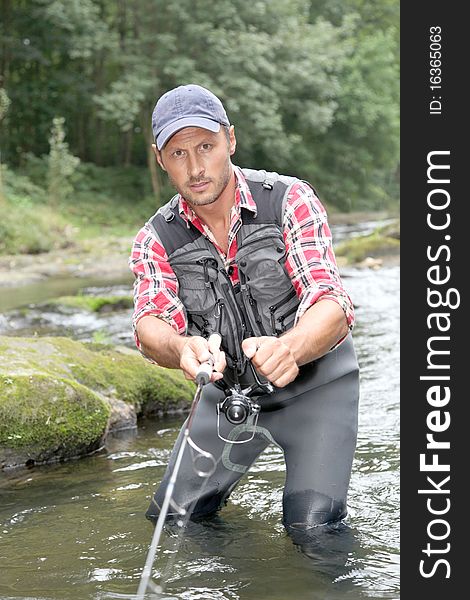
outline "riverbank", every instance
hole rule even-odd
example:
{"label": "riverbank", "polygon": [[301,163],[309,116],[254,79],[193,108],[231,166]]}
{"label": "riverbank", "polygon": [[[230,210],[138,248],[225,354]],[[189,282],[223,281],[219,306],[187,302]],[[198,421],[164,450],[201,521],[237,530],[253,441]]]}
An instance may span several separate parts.
{"label": "riverbank", "polygon": [[119,280],[129,276],[129,280],[132,281],[132,275],[128,267],[128,262],[132,241],[132,236],[116,236],[108,234],[98,238],[87,239],[66,248],[54,249],[48,252],[37,254],[30,254],[0,255],[0,287],[25,285],[52,277],[64,277],[97,278],[101,277],[106,280]]}
{"label": "riverbank", "polygon": [[[127,276],[132,284],[132,275],[128,267],[128,260],[134,235],[138,230],[128,235],[114,235],[109,233],[75,242],[64,248],[55,248],[48,252],[33,254],[0,255],[0,287],[25,285],[52,277],[58,277],[101,278],[105,280],[124,280]],[[385,231],[379,227],[374,233],[366,236],[356,236],[346,242],[338,244],[335,249],[339,266],[354,265],[366,267],[386,266],[399,264],[399,228],[397,219],[394,233],[390,234],[390,227]],[[331,227],[348,225],[352,226],[368,222],[379,222],[389,216],[385,213],[361,213],[333,213],[330,218]],[[370,262],[367,257],[374,259]]]}

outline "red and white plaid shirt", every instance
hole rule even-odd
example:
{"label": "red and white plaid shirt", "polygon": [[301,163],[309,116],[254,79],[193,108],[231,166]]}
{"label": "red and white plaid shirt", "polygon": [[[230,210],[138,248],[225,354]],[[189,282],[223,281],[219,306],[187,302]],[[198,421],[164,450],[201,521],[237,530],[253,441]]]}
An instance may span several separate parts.
{"label": "red and white plaid shirt", "polygon": [[[302,181],[293,185],[289,193],[285,209],[283,234],[286,246],[287,256],[285,266],[300,300],[295,323],[311,305],[323,299],[329,299],[338,303],[345,313],[349,329],[354,325],[354,310],[351,300],[342,285],[332,245],[332,240],[325,209],[311,188]],[[141,349],[136,330],[136,324],[143,316],[154,315],[166,321],[181,335],[188,331],[183,305],[178,295],[178,281],[169,263],[165,248],[146,223],[136,236],[129,261],[129,265],[136,278],[134,285],[134,305],[133,325],[137,347]],[[231,210],[231,219],[228,237],[228,253],[224,253],[217,243],[209,228],[199,218],[184,199],[179,195],[179,211],[189,229],[191,223],[215,245],[235,286],[239,281],[235,260],[237,245],[236,235],[241,225],[241,207],[256,214],[257,208],[241,169],[235,166],[236,188],[235,202]]]}

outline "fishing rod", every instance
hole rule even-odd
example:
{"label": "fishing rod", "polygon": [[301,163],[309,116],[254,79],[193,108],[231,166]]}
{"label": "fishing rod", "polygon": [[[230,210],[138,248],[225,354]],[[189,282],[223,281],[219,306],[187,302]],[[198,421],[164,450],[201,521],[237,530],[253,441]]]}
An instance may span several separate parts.
{"label": "fishing rod", "polygon": [[[203,457],[213,461],[215,470],[216,462],[213,455],[199,448],[190,437],[190,430],[194,415],[200,399],[203,387],[209,382],[213,371],[214,361],[213,356],[206,362],[201,364],[195,378],[197,387],[183,434],[183,438],[179,449],[173,470],[166,489],[164,498],[151,543],[148,552],[135,600],[143,600],[149,584],[152,570],[160,539],[171,502],[174,489],[184,452],[187,445],[198,452],[196,459],[193,458],[194,463],[197,458]],[[212,353],[216,352],[220,347],[222,337],[218,334],[212,334],[208,341],[209,347]],[[195,470],[197,474],[202,477],[206,477],[210,475],[211,471],[207,472],[199,470]],[[181,515],[187,514],[184,508],[178,509]],[[159,589],[160,593],[164,590]]]}

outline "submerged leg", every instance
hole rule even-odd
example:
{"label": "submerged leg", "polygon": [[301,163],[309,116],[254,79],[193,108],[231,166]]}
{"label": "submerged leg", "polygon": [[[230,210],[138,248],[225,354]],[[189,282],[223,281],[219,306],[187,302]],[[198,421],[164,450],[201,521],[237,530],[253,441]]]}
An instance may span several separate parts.
{"label": "submerged leg", "polygon": [[[268,444],[268,440],[261,436],[257,436],[249,442],[235,445],[222,441],[217,434],[217,421],[216,404],[223,396],[223,391],[212,385],[207,385],[204,389],[192,423],[190,434],[196,445],[203,450],[212,454],[216,462],[215,470],[209,477],[199,476],[197,471],[208,471],[214,464],[205,457],[194,458],[199,453],[189,447],[185,449],[174,491],[168,517],[179,515],[178,507],[187,509],[195,502],[191,518],[196,519],[213,513],[221,507],[246,471]],[[158,518],[169,480],[171,476],[182,439],[185,426],[183,426],[173,449],[169,464],[162,481],[154,496],[146,513],[147,518],[154,520]]]}
{"label": "submerged leg", "polygon": [[287,528],[308,529],[318,525],[335,522],[345,517],[347,513],[347,496],[357,435],[358,381],[358,372],[354,371],[334,381],[304,393],[295,399],[285,410],[288,417],[277,436],[284,451],[287,471],[283,500],[283,522]]}

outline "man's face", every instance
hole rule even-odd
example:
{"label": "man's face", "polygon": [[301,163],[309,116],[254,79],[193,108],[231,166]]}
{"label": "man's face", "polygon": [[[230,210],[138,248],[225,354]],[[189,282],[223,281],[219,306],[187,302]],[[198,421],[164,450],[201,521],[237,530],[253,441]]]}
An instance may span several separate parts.
{"label": "man's face", "polygon": [[156,151],[156,156],[160,165],[167,173],[172,184],[188,203],[194,207],[212,204],[217,200],[228,184],[232,172],[230,158],[234,152],[236,143],[233,127],[230,128],[230,142],[223,128],[216,134],[198,127],[189,127],[181,130],[172,136],[165,146],[160,152]]}

